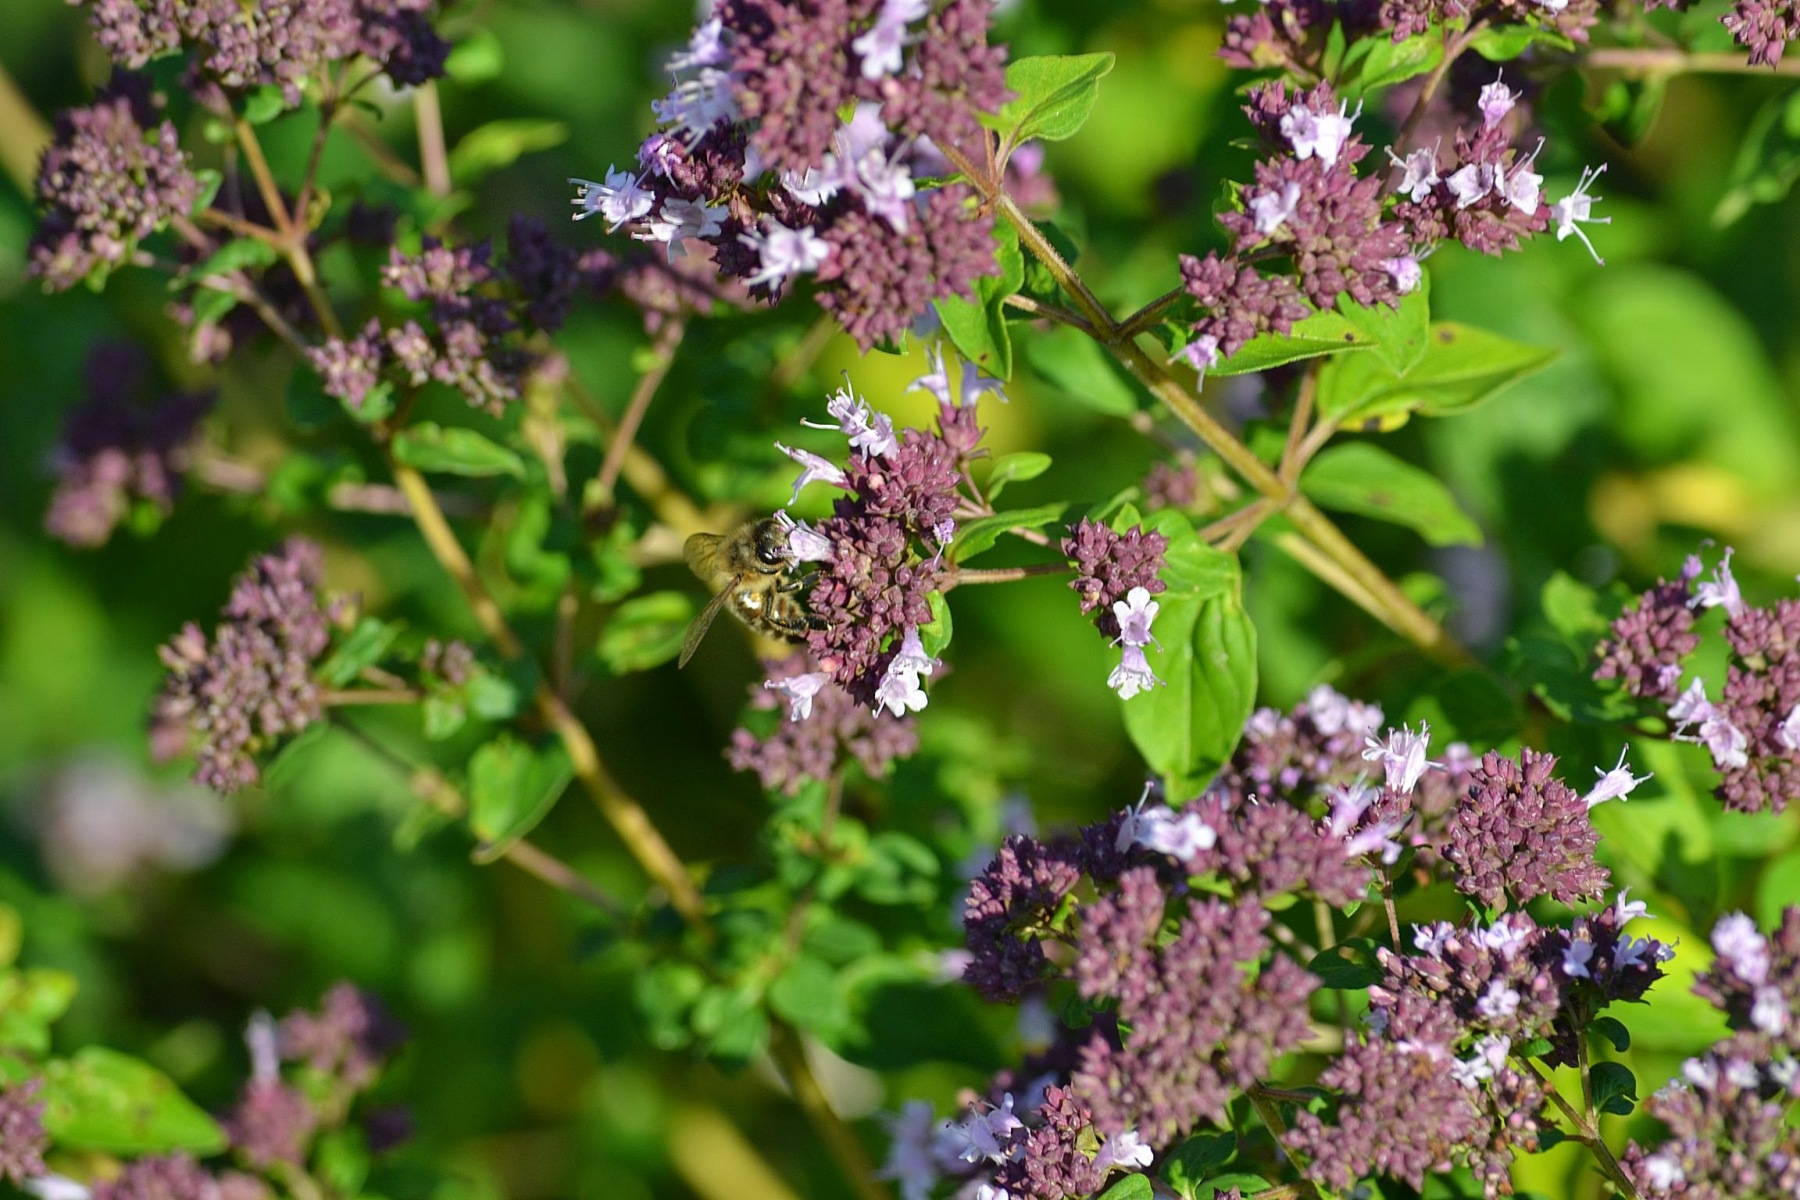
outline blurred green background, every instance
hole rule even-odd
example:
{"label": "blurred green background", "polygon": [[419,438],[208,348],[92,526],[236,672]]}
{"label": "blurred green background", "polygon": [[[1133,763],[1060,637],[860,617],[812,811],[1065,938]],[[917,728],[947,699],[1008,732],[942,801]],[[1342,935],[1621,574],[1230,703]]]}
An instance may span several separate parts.
{"label": "blurred green background", "polygon": [[[252,1009],[308,1003],[343,976],[384,994],[416,1033],[383,1095],[416,1106],[419,1134],[383,1180],[390,1194],[770,1197],[841,1194],[832,1168],[794,1110],[756,1070],[730,1074],[654,1044],[630,998],[641,959],[604,944],[573,905],[507,866],[473,867],[462,833],[415,833],[403,779],[351,741],[329,739],[264,790],[218,803],[146,763],[143,720],[160,676],[153,649],[188,618],[210,623],[236,570],[292,527],[272,503],[193,490],[153,536],[121,532],[101,551],[74,553],[41,534],[53,449],[90,346],[121,336],[150,345],[170,382],[198,386],[155,280],[125,271],[105,294],[41,295],[22,270],[34,212],[16,177],[0,188],[0,895],[25,918],[24,959],[74,971],[83,990],[59,1035],[70,1045],[99,1040],[146,1055],[208,1106],[223,1106],[245,1067],[238,1031]],[[1561,349],[1559,361],[1465,418],[1401,428],[1387,445],[1446,479],[1488,535],[1484,547],[1432,552],[1401,529],[1346,518],[1347,530],[1393,572],[1446,577],[1454,628],[1498,663],[1511,639],[1545,634],[1539,596],[1554,574],[1641,586],[1708,537],[1733,545],[1753,599],[1791,591],[1800,555],[1800,197],[1750,207],[1727,225],[1714,219],[1743,182],[1739,143],[1796,84],[1769,75],[1674,79],[1649,135],[1627,148],[1595,126],[1606,83],[1550,71],[1540,107],[1550,196],[1569,190],[1582,165],[1605,160],[1601,269],[1574,243],[1541,242],[1500,262],[1449,249],[1430,260],[1435,313]],[[1219,244],[1209,213],[1224,180],[1249,176],[1234,77],[1214,58],[1223,10],[1211,3],[1065,3],[1007,5],[997,33],[1017,54],[1112,50],[1120,57],[1090,124],[1048,156],[1089,281],[1119,308],[1175,284],[1175,254]],[[992,837],[1002,796],[1026,793],[1046,824],[1091,819],[1136,797],[1142,771],[1103,686],[1109,658],[1059,579],[956,592],[953,673],[934,687],[920,756],[850,803],[892,827],[931,830],[968,815],[970,845]],[[450,142],[497,118],[554,121],[562,136],[484,181],[459,223],[471,235],[499,234],[513,212],[562,221],[569,178],[630,158],[664,84],[657,63],[691,25],[686,4],[484,0],[456,8],[448,29],[474,47],[442,92]],[[922,365],[831,343],[787,394],[769,395],[764,379],[806,330],[805,314],[704,323],[691,334],[639,440],[702,502],[753,492],[752,507],[779,504],[791,475],[771,450],[848,369],[878,408],[923,420],[904,388]],[[758,670],[736,632],[711,638],[693,666],[593,681],[580,708],[615,771],[691,861],[743,862],[768,809],[753,780],[730,772],[720,754]],[[1620,878],[1647,893],[1691,964],[1719,912],[1746,907],[1763,919],[1800,896],[1796,819],[1719,816],[1694,748],[1647,747],[1632,762],[1657,774],[1629,803],[1597,812]],[[1477,741],[1493,731],[1458,723],[1457,691],[1288,560],[1254,541],[1246,552],[1249,604],[1260,629],[1263,703],[1289,705],[1319,679]],[[830,1070],[852,1115],[981,1082],[1013,1039],[1010,1018],[945,991],[922,1027],[904,1005],[872,1013],[859,1058],[898,1071]],[[995,450],[1045,449],[1057,465],[1015,498],[1100,500],[1139,480],[1160,449],[1022,367],[1008,407],[985,408]],[[328,549],[330,583],[424,632],[474,634],[458,598],[404,521],[338,514],[302,522]],[[41,118],[87,100],[105,68],[78,12],[60,0],[7,0],[0,8],[0,63]],[[266,467],[319,447],[284,419],[288,363],[255,353],[224,371],[211,439]],[[643,336],[630,312],[585,306],[559,341],[589,389],[615,413],[623,405]],[[1648,1087],[1718,1029],[1676,975],[1650,1008],[1625,1014]],[[608,886],[634,893],[634,872],[592,808],[571,796],[539,838]],[[1572,782],[1618,750],[1592,734],[1540,724],[1532,735],[1565,755]],[[1521,1176],[1550,1195],[1581,1195],[1587,1172],[1564,1148]],[[324,178],[346,191],[370,173],[353,143],[333,141]],[[402,156],[414,155],[409,107],[392,102],[379,133]],[[269,137],[278,167],[303,152],[305,129]],[[938,936],[950,939],[955,862],[946,860]],[[29,124],[14,114],[0,131],[9,148],[30,144]],[[645,587],[690,587],[679,567],[656,567]],[[417,747],[406,716],[365,724]],[[582,247],[605,241],[592,223],[565,233]]]}

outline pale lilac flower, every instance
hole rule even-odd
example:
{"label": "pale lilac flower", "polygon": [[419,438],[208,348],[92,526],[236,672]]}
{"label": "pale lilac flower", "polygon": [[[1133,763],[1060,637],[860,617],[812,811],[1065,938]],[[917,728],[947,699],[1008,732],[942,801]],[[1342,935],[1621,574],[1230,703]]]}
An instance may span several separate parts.
{"label": "pale lilac flower", "polygon": [[985,1113],[974,1112],[956,1127],[968,1143],[960,1154],[963,1160],[972,1164],[985,1159],[997,1163],[1004,1160],[1005,1152],[1001,1146],[1016,1132],[1024,1127],[1024,1123],[1014,1114],[1014,1096],[1009,1092],[1004,1095],[1002,1104]]}
{"label": "pale lilac flower", "polygon": [[1777,740],[1782,746],[1791,751],[1800,751],[1800,703],[1797,703],[1789,712],[1777,730]]}
{"label": "pale lilac flower", "polygon": [[949,380],[949,371],[941,343],[930,346],[926,351],[931,370],[918,377],[906,388],[907,392],[922,390],[929,392],[942,404],[958,408],[976,404],[983,395],[991,392],[1003,403],[1007,402],[1003,381],[982,375],[976,365],[958,356],[959,370],[959,387],[953,396]]}
{"label": "pale lilac flower", "polygon": [[777,442],[775,447],[803,466],[804,470],[794,484],[790,505],[796,502],[802,489],[815,480],[841,487],[846,486],[846,478],[841,468],[821,457],[805,450],[793,448]]}
{"label": "pale lilac flower", "polygon": [[1498,125],[1513,108],[1520,96],[1507,88],[1498,75],[1494,82],[1483,87],[1479,94],[1477,105],[1485,126],[1490,129]]}
{"label": "pale lilac flower", "polygon": [[830,259],[832,247],[809,228],[791,229],[772,219],[767,222],[767,234],[742,233],[738,240],[758,253],[760,269],[745,279],[748,285],[771,284],[798,274],[815,272]]}
{"label": "pale lilac flower", "polygon": [[1313,113],[1307,106],[1296,104],[1280,118],[1280,131],[1293,147],[1296,158],[1303,160],[1316,157],[1328,167],[1335,164],[1352,131],[1352,125],[1361,112],[1360,103],[1357,114],[1347,116],[1347,101],[1340,104],[1339,112]]}
{"label": "pale lilac flower", "polygon": [[1423,278],[1422,267],[1417,257],[1411,254],[1407,254],[1393,258],[1383,259],[1377,265],[1390,276],[1397,293],[1403,296],[1410,294],[1418,288]]}
{"label": "pale lilac flower", "polygon": [[905,633],[900,651],[889,664],[875,695],[875,707],[878,712],[885,707],[895,716],[904,716],[907,711],[921,711],[926,705],[928,698],[920,682],[921,677],[931,675],[941,661],[925,654],[917,628],[909,628]]}
{"label": "pale lilac flower", "polygon": [[1441,959],[1448,943],[1455,933],[1455,928],[1449,921],[1441,921],[1426,925],[1414,927],[1414,946],[1423,954],[1430,958]]}
{"label": "pale lilac flower", "polygon": [[1572,978],[1592,978],[1587,964],[1592,960],[1595,949],[1592,943],[1586,940],[1572,940],[1565,951],[1562,960],[1562,967],[1564,974]]}
{"label": "pale lilac flower", "polygon": [[1289,181],[1282,185],[1280,193],[1269,191],[1257,193],[1250,198],[1248,207],[1253,217],[1255,230],[1266,236],[1273,235],[1296,210],[1300,194],[1300,188],[1297,182]]}
{"label": "pale lilac flower", "polygon": [[1108,675],[1108,686],[1117,692],[1121,699],[1128,700],[1140,692],[1164,684],[1150,669],[1143,647],[1127,644],[1122,649],[1122,662]]}
{"label": "pale lilac flower", "polygon": [[1758,986],[1766,982],[1770,964],[1768,939],[1757,930],[1754,920],[1742,913],[1731,913],[1716,922],[1710,938],[1716,956],[1725,962],[1736,976],[1747,983]]}
{"label": "pale lilac flower", "polygon": [[1457,209],[1465,209],[1478,202],[1494,191],[1501,180],[1498,169],[1495,165],[1487,163],[1467,163],[1443,181],[1457,202]]}
{"label": "pale lilac flower", "polygon": [[893,454],[899,449],[891,418],[884,414],[876,413],[866,401],[856,395],[846,372],[845,386],[837,391],[827,403],[827,412],[836,419],[835,423],[817,423],[802,419],[802,424],[815,428],[840,430],[848,437],[850,448],[883,457]]}
{"label": "pale lilac flower", "polygon": [[1624,799],[1640,784],[1653,776],[1647,773],[1644,777],[1635,777],[1625,765],[1625,756],[1629,747],[1623,747],[1617,765],[1611,771],[1602,771],[1596,767],[1598,779],[1594,787],[1583,798],[1584,805],[1590,810],[1599,804],[1614,799]]}
{"label": "pale lilac flower", "polygon": [[1483,1016],[1491,1020],[1501,1020],[1514,1014],[1520,1005],[1521,998],[1518,992],[1501,980],[1494,980],[1476,1004],[1477,1011]]}
{"label": "pale lilac flower", "polygon": [[1749,1016],[1751,1024],[1760,1031],[1773,1037],[1778,1037],[1786,1031],[1790,1016],[1788,1005],[1780,989],[1765,985],[1756,990]]}
{"label": "pale lilac flower", "polygon": [[1429,741],[1429,724],[1421,721],[1419,732],[1415,734],[1404,726],[1389,731],[1385,742],[1371,736],[1365,737],[1364,761],[1381,761],[1387,786],[1400,793],[1410,793],[1428,768],[1442,769],[1443,763],[1426,759]]}
{"label": "pale lilac flower", "polygon": [[1451,1074],[1463,1087],[1474,1088],[1482,1081],[1492,1078],[1497,1070],[1504,1064],[1511,1047],[1511,1038],[1491,1035],[1482,1038],[1473,1047],[1469,1058],[1454,1061],[1451,1066]]}
{"label": "pale lilac flower", "polygon": [[987,1182],[982,1182],[977,1184],[974,1195],[974,1200],[1012,1200],[1011,1193],[1004,1187]]}
{"label": "pale lilac flower", "polygon": [[1151,1147],[1142,1142],[1137,1131],[1133,1129],[1123,1131],[1105,1139],[1094,1161],[1094,1168],[1104,1174],[1115,1168],[1125,1169],[1150,1167],[1154,1157]]}
{"label": "pale lilac flower", "polygon": [[1668,718],[1676,727],[1677,736],[1688,726],[1708,720],[1715,712],[1714,706],[1706,699],[1703,681],[1696,678],[1668,709]]}
{"label": "pale lilac flower", "polygon": [[1610,224],[1611,217],[1596,218],[1591,215],[1592,205],[1601,198],[1589,194],[1588,190],[1607,167],[1603,164],[1596,168],[1584,170],[1575,192],[1551,204],[1551,213],[1557,225],[1556,237],[1559,243],[1572,235],[1578,237],[1589,250],[1597,264],[1604,266],[1604,260],[1597,252],[1585,231],[1580,228],[1581,223]]}
{"label": "pale lilac flower", "polygon": [[1689,602],[1689,606],[1706,609],[1722,605],[1726,608],[1728,615],[1734,617],[1741,615],[1746,607],[1738,584],[1729,566],[1734,549],[1728,546],[1712,578],[1700,582],[1695,586],[1693,598]]}
{"label": "pale lilac flower", "polygon": [[811,167],[802,176],[790,170],[781,174],[782,187],[797,200],[812,207],[818,207],[826,203],[840,190],[841,182],[836,176],[828,174],[819,168]]}
{"label": "pale lilac flower", "polygon": [[1529,942],[1531,934],[1523,925],[1501,920],[1486,929],[1474,931],[1475,940],[1484,947],[1498,954],[1503,958],[1510,959]]}
{"label": "pale lilac flower", "polygon": [[[1383,720],[1383,713],[1379,705],[1352,700],[1326,684],[1317,684],[1309,691],[1305,701],[1309,717],[1316,728],[1328,738],[1347,732],[1353,737],[1366,736],[1379,729]],[[1279,724],[1279,716],[1274,710],[1264,709],[1253,715],[1252,722],[1264,717],[1269,723],[1260,731],[1264,737],[1274,736]]]}
{"label": "pale lilac flower", "polygon": [[1535,214],[1540,203],[1543,176],[1530,169],[1543,145],[1542,139],[1530,157],[1515,163],[1510,173],[1498,168],[1495,183],[1495,190],[1509,206],[1516,208],[1528,216]]}
{"label": "pale lilac flower", "polygon": [[1194,813],[1177,814],[1165,805],[1135,810],[1128,814],[1119,834],[1119,848],[1134,844],[1184,861],[1214,846],[1217,841],[1217,832]]}
{"label": "pale lilac flower", "polygon": [[569,181],[578,190],[573,203],[578,210],[572,219],[579,221],[598,213],[606,220],[609,232],[615,231],[623,224],[643,217],[649,213],[655,202],[653,194],[642,186],[639,178],[628,172],[615,170],[609,167],[604,184],[572,177]]}
{"label": "pale lilac flower", "polygon": [[727,71],[707,66],[699,70],[694,78],[679,81],[666,97],[651,102],[652,110],[659,122],[680,134],[687,145],[692,146],[719,125],[742,119],[742,115],[732,95],[733,75]]}
{"label": "pale lilac flower", "polygon": [[787,555],[796,562],[822,562],[831,559],[833,548],[830,539],[816,531],[807,522],[795,520],[783,509],[775,514],[775,518],[787,533]]}
{"label": "pale lilac flower", "polygon": [[1667,961],[1673,957],[1674,951],[1671,946],[1651,939],[1635,939],[1628,936],[1621,938],[1614,956],[1615,970],[1630,967],[1646,967],[1652,964]]}
{"label": "pale lilac flower", "polygon": [[90,1200],[92,1192],[88,1186],[66,1176],[51,1172],[46,1174],[25,1180],[20,1187],[39,1200]]}
{"label": "pale lilac flower", "polygon": [[814,698],[832,678],[830,672],[813,672],[785,678],[765,680],[764,688],[782,692],[788,700],[789,708],[788,719],[795,722],[811,719]]}
{"label": "pale lilac flower", "polygon": [[1140,586],[1130,589],[1125,600],[1115,602],[1112,607],[1121,630],[1120,641],[1127,645],[1142,647],[1154,643],[1160,646],[1149,629],[1160,609],[1159,602],[1152,600],[1147,589]]}
{"label": "pale lilac flower", "polygon": [[1665,1192],[1672,1190],[1686,1179],[1685,1172],[1673,1151],[1665,1151],[1645,1158],[1642,1164],[1648,1184],[1654,1191]]}
{"label": "pale lilac flower", "polygon": [[245,1029],[245,1041],[251,1064],[251,1078],[260,1081],[278,1080],[280,1071],[279,1030],[276,1021],[266,1010],[259,1009],[254,1012]]}
{"label": "pale lilac flower", "polygon": [[1699,733],[1699,741],[1707,747],[1717,767],[1721,769],[1745,767],[1747,762],[1748,735],[1721,712],[1716,711],[1711,717],[1702,723]]}
{"label": "pale lilac flower", "polygon": [[671,73],[710,67],[722,67],[728,62],[728,56],[723,37],[722,19],[715,17],[699,25],[693,32],[685,50],[671,55],[665,64],[665,69]]}
{"label": "pale lilac flower", "polygon": [[1642,901],[1628,901],[1628,888],[1621,890],[1615,902],[1614,908],[1616,924],[1621,929],[1631,921],[1648,915],[1648,905]]}
{"label": "pale lilac flower", "polygon": [[1178,349],[1171,358],[1171,362],[1178,358],[1186,360],[1195,370],[1203,375],[1209,369],[1217,366],[1222,360],[1219,337],[1207,333],[1197,338]]}
{"label": "pale lilac flower", "polygon": [[911,1100],[899,1112],[886,1119],[891,1142],[887,1160],[877,1176],[898,1183],[903,1200],[926,1200],[941,1175],[933,1152],[933,1135],[937,1127],[931,1105],[924,1100]]}
{"label": "pale lilac flower", "polygon": [[860,70],[863,77],[872,81],[893,75],[901,69],[908,24],[925,16],[929,8],[927,0],[885,0],[872,28],[852,42],[852,47],[861,58]]}
{"label": "pale lilac flower", "polygon": [[916,186],[904,161],[905,148],[896,149],[890,157],[886,147],[891,135],[879,116],[880,105],[863,102],[857,106],[851,120],[845,123],[833,137],[833,150],[825,157],[824,172],[858,194],[869,212],[884,219],[899,233],[906,232]]}
{"label": "pale lilac flower", "polygon": [[1422,147],[1411,151],[1403,160],[1395,155],[1391,148],[1386,152],[1393,165],[1403,171],[1403,176],[1395,190],[1397,194],[1403,194],[1414,203],[1422,202],[1440,180],[1436,170],[1436,149]]}
{"label": "pale lilac flower", "polygon": [[677,198],[667,198],[663,202],[657,216],[651,220],[646,229],[634,235],[638,240],[667,243],[669,261],[686,255],[685,241],[690,238],[704,238],[717,235],[721,230],[726,208]]}

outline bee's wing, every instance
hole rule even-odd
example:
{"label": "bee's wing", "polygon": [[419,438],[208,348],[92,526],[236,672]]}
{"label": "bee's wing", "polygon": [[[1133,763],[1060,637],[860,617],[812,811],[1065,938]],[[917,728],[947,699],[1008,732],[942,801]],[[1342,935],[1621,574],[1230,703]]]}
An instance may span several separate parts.
{"label": "bee's wing", "polygon": [[730,600],[734,587],[729,585],[715,595],[692,622],[686,635],[678,663],[678,668],[684,668],[705,636],[717,615]]}
{"label": "bee's wing", "polygon": [[724,539],[721,535],[701,532],[690,535],[684,543],[684,555],[687,563],[694,574],[702,580],[710,582],[720,573],[717,563],[717,549]]}

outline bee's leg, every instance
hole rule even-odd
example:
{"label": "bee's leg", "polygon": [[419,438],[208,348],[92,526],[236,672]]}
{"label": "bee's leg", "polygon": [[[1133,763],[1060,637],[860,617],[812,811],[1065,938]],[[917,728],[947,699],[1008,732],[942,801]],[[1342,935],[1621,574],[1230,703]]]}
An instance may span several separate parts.
{"label": "bee's leg", "polygon": [[798,592],[807,584],[807,578],[789,575],[783,578],[774,589],[777,594],[790,595]]}
{"label": "bee's leg", "polygon": [[805,641],[808,633],[823,631],[829,628],[828,623],[792,600],[772,605],[764,616],[767,623],[783,636],[792,641]]}

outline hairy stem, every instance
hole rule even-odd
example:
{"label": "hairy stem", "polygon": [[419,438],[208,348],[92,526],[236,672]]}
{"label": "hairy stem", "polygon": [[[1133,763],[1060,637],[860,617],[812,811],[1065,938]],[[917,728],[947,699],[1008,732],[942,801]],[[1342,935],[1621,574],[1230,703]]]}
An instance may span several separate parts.
{"label": "hairy stem", "polygon": [[952,571],[940,588],[945,592],[963,584],[992,584],[1013,582],[1034,577],[1066,573],[1072,568],[1065,561],[1004,568],[958,568]]}
{"label": "hairy stem", "polygon": [[875,1178],[873,1165],[860,1141],[831,1105],[808,1062],[800,1036],[788,1026],[778,1025],[772,1030],[770,1055],[788,1082],[796,1100],[838,1161],[859,1200],[889,1200],[886,1191]]}
{"label": "hairy stem", "polygon": [[1737,73],[1761,75],[1800,75],[1800,57],[1787,56],[1772,66],[1751,65],[1741,54],[1689,52],[1678,48],[1655,48],[1608,47],[1585,51],[1577,60],[1579,67],[1613,69],[1651,74],[1712,73]]}
{"label": "hairy stem", "polygon": [[450,195],[452,187],[441,107],[435,81],[428,81],[414,89],[414,108],[423,177],[428,191],[434,196],[441,198]]}
{"label": "hairy stem", "polygon": [[611,508],[614,504],[614,490],[637,431],[658,389],[672,367],[675,355],[685,335],[685,322],[678,316],[665,323],[651,347],[652,363],[639,378],[624,413],[614,430],[596,479],[596,492],[600,507]]}

